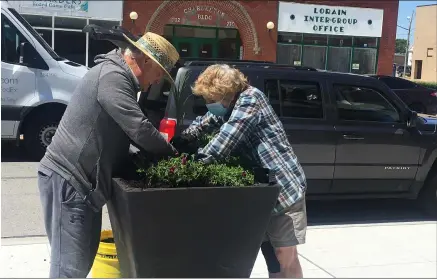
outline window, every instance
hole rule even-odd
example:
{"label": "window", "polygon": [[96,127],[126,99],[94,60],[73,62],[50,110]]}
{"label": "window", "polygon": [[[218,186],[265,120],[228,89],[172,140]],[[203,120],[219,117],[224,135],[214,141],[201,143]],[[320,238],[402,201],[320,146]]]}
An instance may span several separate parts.
{"label": "window", "polygon": [[377,49],[371,49],[355,48],[353,53],[352,70],[351,72],[357,74],[375,74],[376,70],[377,54]]}
{"label": "window", "polygon": [[377,44],[378,38],[370,37],[354,37],[354,41],[353,45],[356,47],[365,47],[363,48],[371,47],[376,48],[377,46]]}
{"label": "window", "polygon": [[347,47],[351,47],[352,45],[352,37],[344,36],[329,36],[329,44],[330,46]]}
{"label": "window", "polygon": [[433,57],[432,52],[433,52],[433,48],[427,48],[427,57]]}
{"label": "window", "polygon": [[317,83],[299,81],[285,80],[281,80],[279,83],[279,89],[277,80],[268,80],[265,84],[265,94],[268,96],[270,103],[278,116],[284,117],[305,118],[323,118],[323,107],[321,93]]}
{"label": "window", "polygon": [[39,27],[52,28],[52,17],[50,16],[37,15],[23,14],[24,19],[33,27],[35,28]]}
{"label": "window", "polygon": [[185,27],[181,26],[175,26],[174,31],[174,36],[177,37],[188,37],[193,38],[191,37],[198,38],[216,38],[216,29],[206,28]]}
{"label": "window", "polygon": [[351,49],[352,48],[344,47],[330,47],[328,51],[328,55],[327,70],[331,71],[340,72],[349,72],[350,67]]}
{"label": "window", "polygon": [[78,29],[82,30],[86,25],[87,20],[85,19],[78,18],[62,17],[55,17],[55,28],[68,29]]}
{"label": "window", "polygon": [[85,65],[86,61],[85,57],[86,55],[86,34],[81,32],[71,31],[67,31],[55,30],[55,51],[61,56],[67,59],[80,64]]}
{"label": "window", "polygon": [[35,29],[38,34],[50,45],[52,45],[52,30],[42,29],[37,29],[37,28]]}
{"label": "window", "polygon": [[278,44],[277,53],[277,63],[283,64],[287,64],[295,66],[301,66],[301,62],[302,46],[300,45],[292,45]]}
{"label": "window", "polygon": [[96,56],[100,54],[104,54],[109,52],[116,48],[117,48],[112,42],[104,40],[95,40],[90,38],[89,40],[88,57],[88,67],[93,67],[95,64],[94,60]]}
{"label": "window", "polygon": [[302,43],[302,33],[279,33],[278,36],[278,43]]}
{"label": "window", "polygon": [[327,45],[328,39],[327,35],[309,34],[304,34],[303,37],[303,42],[304,44],[313,45]]}
{"label": "window", "polygon": [[308,67],[313,67],[313,68],[325,70],[326,59],[326,55],[327,47],[319,46],[304,46],[303,55],[303,61],[302,65]]}
{"label": "window", "polygon": [[1,17],[1,21],[2,25],[1,30],[2,35],[1,38],[2,51],[1,56],[3,61],[10,63],[18,64],[19,62],[20,50],[20,46],[22,42],[29,42],[16,28],[2,13]]}
{"label": "window", "polygon": [[386,84],[389,88],[394,89],[403,89],[414,88],[418,86],[414,83],[410,81],[404,79],[392,77],[381,77],[380,80]]}
{"label": "window", "polygon": [[346,85],[334,85],[334,91],[336,95],[336,99],[339,119],[344,120],[364,121],[383,122],[390,123],[399,121],[399,114],[393,105],[381,94],[378,91],[368,88]]}

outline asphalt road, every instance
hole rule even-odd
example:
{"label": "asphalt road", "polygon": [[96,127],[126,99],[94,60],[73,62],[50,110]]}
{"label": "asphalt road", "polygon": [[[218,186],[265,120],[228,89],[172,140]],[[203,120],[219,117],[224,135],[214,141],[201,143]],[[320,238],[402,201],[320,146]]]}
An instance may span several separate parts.
{"label": "asphalt road", "polygon": [[[45,232],[37,185],[37,162],[32,162],[27,158],[24,151],[8,143],[2,143],[1,157],[2,161],[1,166],[1,238],[36,236],[45,236]],[[408,222],[432,220],[427,216],[421,213],[416,207],[414,201],[394,200],[365,200],[363,201],[307,201],[307,208],[309,225],[328,225],[370,223]],[[106,208],[104,208],[103,228],[111,228]]]}

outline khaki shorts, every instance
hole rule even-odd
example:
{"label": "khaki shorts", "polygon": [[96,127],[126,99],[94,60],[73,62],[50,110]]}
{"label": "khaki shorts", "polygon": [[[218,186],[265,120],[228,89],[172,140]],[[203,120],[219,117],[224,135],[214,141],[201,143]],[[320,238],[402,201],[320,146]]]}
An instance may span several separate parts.
{"label": "khaki shorts", "polygon": [[306,235],[307,224],[306,205],[305,198],[294,205],[290,209],[287,213],[282,214],[271,217],[266,233],[264,241],[270,241],[272,246],[275,248],[280,247],[286,247],[295,246],[305,243]]}

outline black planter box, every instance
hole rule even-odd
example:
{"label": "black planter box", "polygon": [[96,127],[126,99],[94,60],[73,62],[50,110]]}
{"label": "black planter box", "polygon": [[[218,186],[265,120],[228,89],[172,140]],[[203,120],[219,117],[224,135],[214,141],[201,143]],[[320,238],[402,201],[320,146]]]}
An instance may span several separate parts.
{"label": "black planter box", "polygon": [[169,277],[178,278],[195,277],[199,278],[238,277],[249,278],[273,209],[279,193],[279,187],[266,184],[257,186],[237,188],[224,187],[154,189],[142,189],[130,187],[124,180],[113,178],[114,193],[108,204],[109,214],[116,245],[121,271],[123,277]]}

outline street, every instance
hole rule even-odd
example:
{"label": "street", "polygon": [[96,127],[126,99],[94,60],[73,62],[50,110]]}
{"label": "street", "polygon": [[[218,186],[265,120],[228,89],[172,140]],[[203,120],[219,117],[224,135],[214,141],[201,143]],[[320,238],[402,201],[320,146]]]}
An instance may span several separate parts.
{"label": "street", "polygon": [[[416,209],[414,201],[392,200],[373,200],[369,201],[307,201],[307,207],[309,223],[307,243],[298,249],[306,277],[379,277],[407,277],[411,276],[436,277],[436,235],[437,227],[435,221],[426,216]],[[2,143],[1,228],[2,245],[11,245],[16,242],[21,243],[27,239],[39,239],[44,250],[42,258],[47,256],[46,241],[37,185],[37,162],[30,162],[22,151],[10,144]],[[263,277],[267,276],[265,264],[259,255],[251,277]],[[2,251],[2,261],[6,259],[5,268],[9,266],[9,273],[2,270],[4,276],[17,274],[16,267],[11,267],[10,255]],[[103,229],[111,228],[106,208],[104,208]],[[25,252],[17,251],[15,257],[24,257]],[[43,268],[41,276],[45,274]],[[23,278],[28,276],[22,273]]]}

